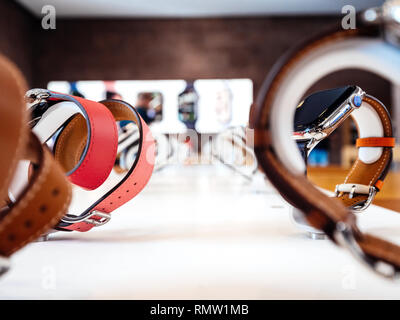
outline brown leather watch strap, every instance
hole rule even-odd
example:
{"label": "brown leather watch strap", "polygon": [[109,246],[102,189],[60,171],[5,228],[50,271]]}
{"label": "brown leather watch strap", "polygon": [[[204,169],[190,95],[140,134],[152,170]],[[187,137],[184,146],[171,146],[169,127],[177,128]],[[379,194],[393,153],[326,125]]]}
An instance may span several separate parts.
{"label": "brown leather watch strap", "polygon": [[[355,191],[338,192],[337,196],[347,207],[353,207],[365,203],[369,197],[368,191],[359,194],[356,187],[360,185],[375,189],[375,192],[379,191],[382,186],[392,160],[393,135],[391,122],[389,114],[386,108],[380,101],[373,97],[367,95],[363,100],[377,112],[375,113],[379,116],[383,129],[383,138],[374,137],[372,138],[362,138],[361,141],[370,141],[369,145],[364,142],[364,147],[371,147],[371,142],[384,141],[391,141],[391,144],[383,146],[383,150],[381,156],[375,161],[371,163],[365,163],[359,156],[356,160],[345,180],[344,184],[349,186],[353,185]],[[374,146],[378,148],[382,146]]]}
{"label": "brown leather watch strap", "polygon": [[3,217],[0,221],[0,255],[10,256],[14,252],[26,244],[36,239],[45,232],[56,224],[65,213],[71,198],[71,190],[70,185],[66,180],[64,172],[60,166],[53,158],[50,152],[43,146],[32,132],[29,144],[26,148],[26,154],[24,158],[31,161],[33,165],[33,170],[26,188],[16,202],[2,212]]}
{"label": "brown leather watch strap", "polygon": [[[0,55],[0,146],[2,153],[0,160],[0,194],[3,207],[0,212],[0,256],[9,256],[29,242],[34,240],[51,227],[55,225],[64,213],[69,202],[71,193],[70,186],[64,175],[63,171],[52,157],[49,151],[45,150],[33,133],[28,130],[26,108],[24,97],[26,86],[23,76],[15,66],[6,58]],[[8,188],[14,176],[18,161],[23,159],[31,161],[33,169],[27,186],[17,198],[14,203],[7,200]]]}
{"label": "brown leather watch strap", "polygon": [[4,56],[0,55],[0,131],[0,143],[2,155],[0,158],[0,199],[5,199],[7,196],[8,188],[16,168],[18,161],[23,153],[24,147],[28,138],[28,129],[26,125],[28,119],[26,113],[26,109],[24,99],[24,90],[26,84],[22,75],[15,65]]}
{"label": "brown leather watch strap", "polygon": [[87,138],[87,128],[86,121],[82,115],[78,114],[73,117],[66,127],[63,129],[58,137],[54,147],[54,157],[60,164],[64,168],[68,171],[72,169],[79,161],[83,153],[86,144]]}
{"label": "brown leather watch strap", "polygon": [[[366,27],[360,29],[335,31],[320,35],[299,46],[282,58],[273,68],[267,77],[251,113],[252,126],[255,130],[255,152],[260,165],[270,180],[284,198],[294,206],[302,210],[309,224],[314,227],[323,230],[332,241],[349,249],[352,253],[365,262],[375,271],[383,275],[390,277],[396,276],[400,270],[400,247],[391,243],[361,232],[356,226],[356,217],[340,200],[326,196],[310,183],[302,173],[296,173],[288,168],[278,154],[276,143],[272,138],[271,127],[271,116],[272,110],[280,106],[275,99],[278,91],[292,70],[303,61],[314,51],[333,43],[338,43],[353,38],[376,36],[380,32],[378,27]],[[392,151],[385,149],[382,156],[382,161],[378,161],[379,165],[386,166],[388,154]],[[379,180],[379,175],[384,173],[377,169],[369,177],[369,181]],[[391,136],[390,132],[385,132],[385,136]],[[360,172],[365,170],[356,168]],[[356,177],[350,173],[351,178]],[[376,178],[375,173],[379,172]]]}

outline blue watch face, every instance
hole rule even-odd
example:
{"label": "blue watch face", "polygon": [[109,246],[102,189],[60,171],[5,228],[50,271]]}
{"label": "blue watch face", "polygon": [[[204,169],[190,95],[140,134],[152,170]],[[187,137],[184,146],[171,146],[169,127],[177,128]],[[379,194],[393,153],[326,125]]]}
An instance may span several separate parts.
{"label": "blue watch face", "polygon": [[312,94],[303,100],[299,105],[296,110],[294,124],[294,132],[303,131],[313,128],[319,125],[323,120],[327,118],[345,102],[351,95],[356,90],[356,86],[348,86],[321,91]]}

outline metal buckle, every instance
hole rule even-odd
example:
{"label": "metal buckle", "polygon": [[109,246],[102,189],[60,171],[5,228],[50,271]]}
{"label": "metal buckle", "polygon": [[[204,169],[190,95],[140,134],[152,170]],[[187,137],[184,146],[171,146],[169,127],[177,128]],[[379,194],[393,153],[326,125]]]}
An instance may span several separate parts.
{"label": "metal buckle", "polygon": [[9,270],[11,265],[10,260],[9,258],[2,256],[0,256],[0,276],[1,276],[7,272]]}
{"label": "metal buckle", "polygon": [[[85,222],[93,225],[96,227],[101,226],[107,223],[111,220],[111,215],[108,213],[103,212],[95,210],[96,211],[91,212],[91,213],[85,220]],[[102,218],[98,220],[95,219],[92,219],[93,216],[96,216]]]}
{"label": "metal buckle", "polygon": [[[74,223],[86,222],[85,223],[91,224],[96,227],[101,226],[105,224],[111,220],[111,216],[109,213],[103,212],[97,210],[93,210],[95,211],[91,211],[89,214],[82,216],[84,217],[78,217],[64,216],[61,220],[62,222],[75,224]],[[94,216],[99,217],[101,218],[99,219],[93,219]]]}
{"label": "metal buckle", "polygon": [[[351,208],[352,211],[356,212],[360,212],[365,210],[369,207],[373,200],[377,192],[376,188],[374,186],[370,186],[370,188],[367,200],[362,204],[356,205]],[[353,194],[354,196],[354,193]]]}
{"label": "metal buckle", "polygon": [[47,99],[51,95],[49,90],[45,89],[35,88],[28,90],[25,94],[25,99],[28,104],[28,107],[30,107],[42,101]]}
{"label": "metal buckle", "polygon": [[34,89],[28,90],[25,94],[25,100],[27,104],[27,108],[30,109],[33,118],[28,121],[28,125],[31,127],[35,126],[37,122],[41,120],[43,111],[40,112],[39,111],[40,115],[35,117],[36,109],[36,108],[40,108],[40,103],[45,102],[47,98],[51,96],[50,92],[46,89],[40,89],[36,88]]}
{"label": "metal buckle", "polygon": [[[366,201],[361,204],[358,204],[351,207],[350,209],[355,212],[360,212],[365,210],[369,207],[373,200],[377,192],[377,190],[374,186],[370,186],[369,191],[368,197]],[[351,190],[349,194],[349,199],[351,199],[353,198],[355,194],[356,187],[357,186],[353,185]],[[339,193],[340,193],[338,189],[338,185],[336,185],[335,192],[335,197],[338,197]]]}
{"label": "metal buckle", "polygon": [[356,259],[368,267],[369,269],[382,276],[389,279],[398,279],[400,275],[398,270],[392,265],[388,263],[378,259],[366,255],[358,244],[355,238],[353,229],[349,225],[344,222],[338,222],[336,225],[336,229],[334,233],[334,239],[343,247],[349,250]]}

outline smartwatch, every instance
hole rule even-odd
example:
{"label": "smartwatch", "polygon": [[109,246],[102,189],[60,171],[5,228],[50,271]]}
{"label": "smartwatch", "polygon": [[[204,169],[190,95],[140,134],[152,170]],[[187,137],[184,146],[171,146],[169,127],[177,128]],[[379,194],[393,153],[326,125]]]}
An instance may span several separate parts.
{"label": "smartwatch", "polygon": [[211,148],[210,153],[212,157],[231,170],[239,174],[247,180],[252,181],[253,177],[256,173],[258,169],[258,164],[252,146],[252,137],[251,132],[246,126],[238,126],[234,127],[230,127],[220,133],[215,137],[210,145]]}
{"label": "smartwatch", "polygon": [[[118,150],[117,156],[114,167],[114,170],[118,172],[127,172],[132,166],[138,154],[140,142],[140,133],[138,127],[132,123],[128,123],[119,129]],[[171,160],[175,153],[177,146],[173,143],[175,140],[172,136],[168,137],[165,134],[152,132],[155,144],[155,162],[153,171],[156,172],[164,168]]]}
{"label": "smartwatch", "polygon": [[[359,99],[351,101],[352,94],[345,89],[337,91],[338,103],[329,108],[336,99],[329,99],[328,105],[317,106],[324,111],[327,106],[327,117],[313,112],[309,118],[304,115],[303,127],[298,129],[299,136],[308,137],[305,141],[311,146],[316,143],[308,141],[319,137],[323,138],[324,134],[323,130],[317,130],[316,136],[307,135],[307,124],[310,129],[335,127],[335,121],[342,119],[342,114],[330,113],[338,104],[342,106],[349,105],[351,110],[340,108],[344,116],[349,110],[358,128],[358,158],[352,167],[343,184],[337,188],[337,197],[330,198],[316,188],[304,175],[305,166],[293,137],[293,126],[297,104],[304,92],[318,79],[331,72],[349,67],[362,67],[371,60],[368,51],[370,40],[381,36],[388,24],[378,16],[375,22],[371,19],[364,19],[365,13],[358,15],[357,29],[343,30],[335,30],[321,34],[306,41],[285,54],[273,67],[264,82],[252,110],[251,123],[255,131],[255,151],[259,164],[277,190],[288,202],[302,211],[308,223],[313,227],[322,231],[336,244],[346,249],[376,273],[389,278],[396,278],[400,272],[400,246],[360,230],[357,224],[357,218],[352,208],[365,208],[373,197],[373,193],[381,189],[383,180],[389,168],[394,140],[389,116],[383,104],[377,99],[355,89],[355,93],[361,97],[361,104],[358,108]],[[394,14],[391,20],[392,27],[399,29],[399,24]],[[392,8],[399,8],[398,2],[391,0]],[[379,72],[380,65],[367,68]],[[358,45],[361,51],[355,54],[354,45]],[[320,128],[325,119],[327,127]],[[382,67],[388,67],[383,58]],[[339,52],[340,56],[334,56],[335,52]],[[346,93],[340,98],[341,92]],[[393,15],[397,10],[391,10]]]}
{"label": "smartwatch", "polygon": [[384,105],[375,98],[367,95],[358,86],[347,86],[339,88],[331,89],[313,93],[302,101],[296,109],[294,121],[293,137],[306,160],[308,155],[318,143],[327,137],[351,115],[357,125],[358,133],[357,146],[359,150],[358,159],[352,168],[344,183],[336,186],[335,193],[337,198],[354,211],[363,211],[370,205],[376,194],[383,187],[383,182],[390,167],[392,156],[392,149],[395,145],[395,140],[392,136],[392,126],[389,114]]}

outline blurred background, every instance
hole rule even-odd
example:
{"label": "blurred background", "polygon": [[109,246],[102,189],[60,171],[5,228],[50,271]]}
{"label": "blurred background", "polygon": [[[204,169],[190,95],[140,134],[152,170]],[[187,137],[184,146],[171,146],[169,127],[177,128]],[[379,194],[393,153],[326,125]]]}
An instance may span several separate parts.
{"label": "blurred background", "polygon": [[[219,0],[186,1],[92,0],[81,1],[75,0],[0,0],[0,51],[11,58],[23,71],[31,87],[45,87],[61,92],[72,93],[96,100],[113,97],[124,99],[141,109],[142,116],[150,123],[156,123],[162,133],[181,132],[191,127],[199,133],[218,133],[231,126],[246,126],[252,101],[257,95],[265,77],[275,62],[289,49],[312,35],[339,26],[342,17],[341,8],[349,3],[358,10],[381,5],[384,1],[372,0],[347,1],[289,0]],[[318,185],[333,190],[336,184],[342,182],[356,155],[355,143],[356,131],[353,121],[349,120],[311,154],[309,176]],[[400,134],[400,89],[378,75],[358,70],[346,70],[331,74],[314,85],[308,92],[350,84],[356,84],[385,103],[392,116],[397,139]],[[393,169],[386,181],[385,187],[375,200],[376,204],[400,211],[400,196],[399,153],[397,147]],[[56,30],[45,30],[41,27],[42,7],[50,4],[56,8]]]}

